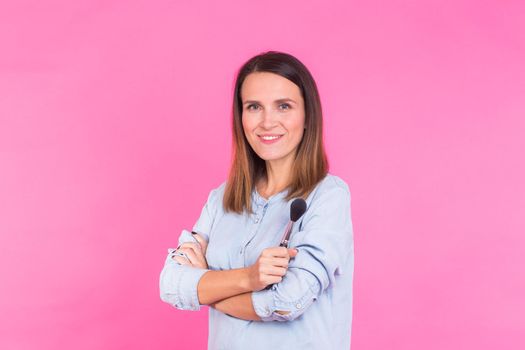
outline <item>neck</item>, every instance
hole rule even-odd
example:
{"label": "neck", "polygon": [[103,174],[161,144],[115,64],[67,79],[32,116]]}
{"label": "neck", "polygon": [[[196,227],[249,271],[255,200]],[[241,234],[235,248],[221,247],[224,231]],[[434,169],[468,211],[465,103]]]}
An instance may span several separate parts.
{"label": "neck", "polygon": [[288,186],[291,176],[291,171],[293,162],[293,158],[284,159],[275,161],[266,161],[266,168],[267,178],[261,184],[260,189],[261,189],[260,193],[264,192],[268,197],[283,190]]}

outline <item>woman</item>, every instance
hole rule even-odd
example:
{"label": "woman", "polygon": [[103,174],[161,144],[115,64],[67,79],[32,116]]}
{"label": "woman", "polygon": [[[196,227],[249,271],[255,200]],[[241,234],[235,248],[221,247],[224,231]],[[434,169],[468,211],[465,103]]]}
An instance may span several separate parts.
{"label": "woman", "polygon": [[[191,233],[183,229],[177,249],[170,249],[160,276],[160,294],[162,300],[181,310],[199,310],[201,305],[210,305],[208,349],[342,349],[349,350],[352,318],[353,242],[349,187],[342,179],[329,173],[322,137],[322,111],[316,84],[306,67],[294,57],[285,53],[269,51],[252,58],[241,67],[236,80],[233,105],[233,160],[228,180],[210,192],[206,203]],[[290,217],[290,205],[294,198],[304,198],[308,209],[293,226],[288,247],[278,246]]]}

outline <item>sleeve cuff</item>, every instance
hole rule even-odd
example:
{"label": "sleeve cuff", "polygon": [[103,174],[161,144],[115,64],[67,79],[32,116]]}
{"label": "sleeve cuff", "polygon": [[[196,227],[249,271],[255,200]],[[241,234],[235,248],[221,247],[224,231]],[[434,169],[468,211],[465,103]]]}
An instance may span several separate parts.
{"label": "sleeve cuff", "polygon": [[[263,322],[274,321],[278,321],[282,322],[287,321],[292,321],[304,313],[306,308],[307,308],[317,299],[317,295],[319,288],[317,284],[315,284],[309,288],[303,293],[301,297],[295,300],[283,300],[279,297],[278,284],[274,284],[271,289],[268,290],[264,289],[251,294],[252,302],[255,312],[259,316]],[[275,311],[284,311],[284,314]]]}
{"label": "sleeve cuff", "polygon": [[275,308],[275,303],[272,290],[263,289],[259,291],[251,293],[252,303],[256,314],[260,317],[263,322],[272,321],[275,319],[272,317],[273,311]]}
{"label": "sleeve cuff", "polygon": [[205,269],[197,268],[189,266],[180,266],[183,268],[179,285],[179,293],[181,297],[181,301],[183,309],[198,311],[202,305],[199,302],[197,289],[200,278],[209,270]]}
{"label": "sleeve cuff", "polygon": [[172,255],[169,254],[160,276],[160,295],[162,300],[181,310],[189,310],[198,311],[203,304],[199,304],[197,288],[199,280],[208,270],[185,265],[181,265],[172,259]]}

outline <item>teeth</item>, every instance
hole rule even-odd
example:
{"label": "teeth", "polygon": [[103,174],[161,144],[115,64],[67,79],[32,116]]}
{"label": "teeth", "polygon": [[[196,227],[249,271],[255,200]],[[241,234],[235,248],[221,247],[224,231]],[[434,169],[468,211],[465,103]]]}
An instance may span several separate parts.
{"label": "teeth", "polygon": [[261,136],[261,138],[263,138],[265,140],[273,140],[278,138],[281,136]]}

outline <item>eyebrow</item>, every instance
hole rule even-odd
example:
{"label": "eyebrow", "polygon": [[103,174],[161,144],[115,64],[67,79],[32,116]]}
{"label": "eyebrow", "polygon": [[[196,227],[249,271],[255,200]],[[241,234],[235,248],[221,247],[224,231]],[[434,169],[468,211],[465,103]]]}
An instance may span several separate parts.
{"label": "eyebrow", "polygon": [[[292,99],[288,98],[282,98],[274,101],[274,102],[278,103],[285,102],[291,102],[295,104],[297,103]],[[259,101],[253,100],[248,100],[243,103],[244,104],[255,103],[259,103]]]}

